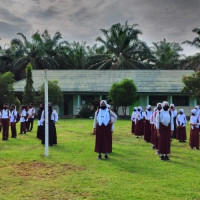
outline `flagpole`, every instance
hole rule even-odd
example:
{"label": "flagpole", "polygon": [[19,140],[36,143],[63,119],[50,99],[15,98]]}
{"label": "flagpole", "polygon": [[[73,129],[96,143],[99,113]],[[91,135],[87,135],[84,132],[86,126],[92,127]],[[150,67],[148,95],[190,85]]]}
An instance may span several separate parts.
{"label": "flagpole", "polygon": [[46,68],[44,71],[44,75],[45,81],[44,79],[45,85],[45,156],[47,157],[49,154],[49,133],[48,135],[49,131],[49,121],[48,117],[49,119],[48,110],[48,71]]}

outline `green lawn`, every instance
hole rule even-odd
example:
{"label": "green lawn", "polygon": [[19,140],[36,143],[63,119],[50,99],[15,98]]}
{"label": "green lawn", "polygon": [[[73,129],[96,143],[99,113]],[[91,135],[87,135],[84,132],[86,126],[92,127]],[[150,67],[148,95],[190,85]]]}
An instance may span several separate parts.
{"label": "green lawn", "polygon": [[36,120],[33,132],[26,135],[19,135],[17,139],[9,139],[9,141],[0,141],[0,200],[25,199],[46,199],[50,200],[67,199],[101,199],[105,200],[110,199],[119,200],[140,199],[145,199],[149,200],[156,199],[162,200],[167,199],[174,200],[178,199],[183,200],[200,199],[200,151],[190,149],[188,143],[180,143],[173,140],[171,149],[172,153],[170,162],[160,161],[159,157],[155,155],[155,150],[152,150],[150,144],[145,143],[143,139],[137,139],[130,134],[131,126],[131,121],[125,120],[118,120],[116,123],[113,138],[113,152],[110,156],[111,160],[97,160],[97,155],[94,151],[95,136],[92,135],[93,120],[71,119],[59,120],[57,125],[58,139],[58,145],[50,148],[50,157],[44,157],[44,148],[36,137]]}

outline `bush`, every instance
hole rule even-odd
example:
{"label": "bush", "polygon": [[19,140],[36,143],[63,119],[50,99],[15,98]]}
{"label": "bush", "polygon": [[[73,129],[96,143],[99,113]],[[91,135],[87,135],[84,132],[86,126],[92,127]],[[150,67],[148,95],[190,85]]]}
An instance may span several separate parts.
{"label": "bush", "polygon": [[91,106],[85,105],[83,105],[82,108],[79,113],[78,116],[82,118],[88,118],[94,115],[93,114],[93,113],[90,107]]}

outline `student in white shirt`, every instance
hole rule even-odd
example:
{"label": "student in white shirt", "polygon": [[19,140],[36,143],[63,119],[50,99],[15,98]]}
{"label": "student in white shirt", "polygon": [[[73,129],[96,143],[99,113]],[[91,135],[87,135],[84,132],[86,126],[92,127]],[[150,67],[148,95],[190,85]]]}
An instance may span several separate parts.
{"label": "student in white shirt", "polygon": [[171,112],[173,117],[174,129],[172,138],[176,138],[177,129],[176,126],[176,122],[177,112],[177,108],[176,110],[174,104],[170,104],[170,109],[169,109]]}
{"label": "student in white shirt", "polygon": [[152,114],[153,114],[151,109],[151,105],[149,105],[146,107],[146,111],[144,113],[145,120],[144,125],[144,140],[147,142],[151,142],[151,126],[150,121]]}
{"label": "student in white shirt", "polygon": [[[109,111],[107,107],[107,102],[104,100],[103,99],[100,103],[100,109],[98,109],[95,113],[93,128],[93,131],[96,136],[95,147],[95,152],[99,153],[98,158],[99,160],[103,158],[102,157],[101,154],[104,153],[105,154],[105,158],[106,160],[109,158],[107,154],[112,152],[112,138],[111,129],[112,125],[117,119],[117,115],[113,112],[111,110]],[[111,117],[113,117],[113,121],[111,121]]]}
{"label": "student in white shirt", "polygon": [[17,116],[17,112],[15,108],[15,106],[13,103],[11,106],[11,112],[10,113],[11,117],[10,115],[11,128],[12,138],[16,138],[17,136],[16,126]]}
{"label": "student in white shirt", "polygon": [[187,121],[186,117],[184,113],[184,109],[180,109],[176,119],[177,128],[177,132],[176,139],[180,141],[178,142],[186,142],[187,137],[186,134],[186,125]]}
{"label": "student in white shirt", "polygon": [[9,105],[5,104],[4,103],[3,108],[1,112],[1,120],[3,128],[2,139],[3,140],[8,140],[9,134],[10,117],[10,112],[8,108],[8,106]]}
{"label": "student in white shirt", "polygon": [[32,102],[29,106],[28,113],[28,131],[30,131],[31,132],[33,128],[33,124],[35,115],[35,109],[33,108],[33,104]]}
{"label": "student in white shirt", "polygon": [[18,134],[24,134],[22,133],[26,134],[26,121],[28,116],[27,112],[26,107],[25,105],[22,105],[22,109],[20,117],[20,133]]}
{"label": "student in white shirt", "polygon": [[190,143],[190,148],[193,149],[195,147],[198,151],[199,149],[199,126],[198,113],[196,109],[193,109],[192,111],[191,109],[190,125],[190,140],[189,145]]}
{"label": "student in white shirt", "polygon": [[[55,123],[56,124],[58,120],[58,115],[56,111],[56,110],[53,109],[53,104],[51,102],[48,104],[48,108],[49,114],[48,112],[49,118],[49,145],[52,146],[56,144],[57,144],[57,135]],[[41,122],[44,126],[44,133],[45,133],[45,111],[43,111],[42,114],[41,118]],[[42,140],[42,144],[45,144],[45,134],[44,135],[43,133]]]}
{"label": "student in white shirt", "polygon": [[137,107],[134,107],[133,110],[131,117],[132,124],[131,133],[134,134],[135,134],[135,123],[136,117]]}
{"label": "student in white shirt", "polygon": [[163,109],[161,111],[157,113],[156,118],[156,125],[157,133],[159,140],[159,152],[161,155],[161,160],[169,160],[168,154],[170,154],[171,137],[173,133],[174,127],[173,118],[172,114],[169,110],[169,103],[166,101],[165,100],[162,104]]}

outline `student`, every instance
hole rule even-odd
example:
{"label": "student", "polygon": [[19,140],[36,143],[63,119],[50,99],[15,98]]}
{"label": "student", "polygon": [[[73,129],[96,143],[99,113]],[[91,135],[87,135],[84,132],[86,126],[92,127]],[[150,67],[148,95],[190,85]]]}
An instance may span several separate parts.
{"label": "student", "polygon": [[135,125],[136,123],[135,130],[135,134],[137,139],[139,136],[141,136],[141,138],[144,133],[144,128],[143,117],[144,119],[143,115],[142,108],[140,105],[137,110],[136,114]]}
{"label": "student", "polygon": [[186,127],[185,127],[187,122],[186,117],[184,113],[184,109],[180,109],[176,119],[177,128],[177,132],[176,139],[180,141],[178,142],[186,142]]}
{"label": "student", "polygon": [[[53,105],[50,101],[48,105],[49,117],[49,145],[52,146],[57,144],[57,135],[55,123],[56,124],[58,120],[58,115],[56,111],[56,110],[53,109]],[[43,110],[41,118],[41,123],[44,124],[44,133],[42,137],[42,144],[45,144],[45,111]]]}
{"label": "student", "polygon": [[35,109],[33,108],[33,104],[32,102],[29,106],[28,113],[28,131],[31,132],[33,128],[33,124],[35,115]]}
{"label": "student", "polygon": [[[117,120],[117,115],[110,110],[110,112],[107,107],[107,102],[104,100],[103,99],[100,103],[100,109],[95,112],[95,116],[94,120],[93,131],[96,136],[95,147],[95,152],[99,153],[98,154],[98,159],[102,159],[102,158],[101,154],[104,153],[105,155],[105,159],[108,159],[108,153],[112,152],[112,150],[110,146],[110,142],[111,128],[112,124]],[[111,122],[111,117],[113,117],[113,122]]]}
{"label": "student", "polygon": [[161,160],[169,160],[168,154],[170,154],[171,137],[173,133],[174,127],[173,118],[172,114],[169,110],[169,103],[166,101],[164,101],[162,105],[163,107],[163,109],[159,112],[157,113],[156,118],[156,124],[157,134],[159,139],[159,143],[158,150],[161,155]]}
{"label": "student", "polygon": [[192,111],[191,109],[190,125],[190,140],[189,144],[191,149],[193,149],[195,147],[198,151],[199,149],[199,129],[198,114],[196,109],[193,109]]}
{"label": "student", "polygon": [[37,114],[38,118],[38,123],[37,134],[37,138],[42,139],[42,136],[44,132],[44,128],[42,123],[41,120],[42,113],[44,109],[44,105],[42,104],[40,104],[39,109]]}
{"label": "student", "polygon": [[132,125],[131,133],[134,134],[135,134],[135,123],[136,115],[137,107],[134,107],[133,110],[131,117]]}
{"label": "student", "polygon": [[22,133],[26,134],[26,121],[28,116],[27,112],[26,107],[25,105],[22,105],[22,109],[20,119],[20,133],[18,134],[24,134]]}
{"label": "student", "polygon": [[9,105],[5,104],[4,103],[3,108],[1,112],[1,120],[3,129],[2,140],[8,140],[9,134],[10,117],[10,111],[8,110],[8,106]]}
{"label": "student", "polygon": [[147,142],[151,142],[151,126],[150,121],[152,114],[151,105],[148,105],[146,108],[146,110],[144,114],[145,115],[144,118],[145,116],[144,129],[144,140]]}
{"label": "student", "polygon": [[177,128],[176,127],[176,122],[177,112],[177,108],[176,110],[174,104],[170,104],[170,109],[169,109],[172,114],[173,117],[174,129],[172,138],[176,138],[177,129],[176,131]]}
{"label": "student", "polygon": [[29,118],[28,120],[29,115],[28,111],[29,109],[29,105],[27,104],[25,105],[26,115],[25,120],[26,132],[30,131],[29,130]]}
{"label": "student", "polygon": [[12,138],[16,138],[17,136],[16,126],[17,116],[17,112],[15,108],[15,106],[13,103],[11,106],[11,110],[10,114],[11,114],[10,120],[11,124],[11,128]]}

